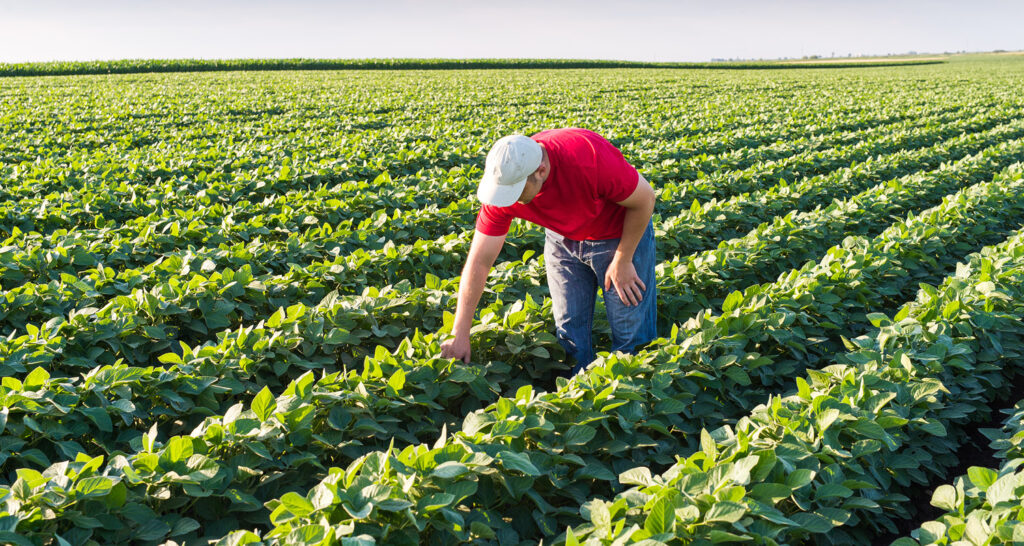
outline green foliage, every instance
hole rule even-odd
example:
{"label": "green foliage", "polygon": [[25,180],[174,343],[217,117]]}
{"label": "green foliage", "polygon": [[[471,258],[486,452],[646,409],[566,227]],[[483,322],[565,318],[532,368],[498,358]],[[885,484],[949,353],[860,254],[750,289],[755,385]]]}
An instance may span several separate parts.
{"label": "green foliage", "polygon": [[[1019,74],[950,65],[889,70],[732,73],[667,70],[391,72],[220,73],[9,79],[0,98],[0,378],[0,541],[16,543],[420,544],[648,541],[869,542],[910,514],[903,494],[952,467],[964,427],[1007,382],[1019,346],[1019,241],[957,262],[1019,228],[1024,212],[1024,131]],[[572,124],[607,135],[656,187],[661,337],[635,355],[607,354],[570,380],[555,338],[542,256],[543,230],[514,224],[474,323],[472,363],[440,358],[478,205],[473,195],[487,148],[499,135]],[[984,523],[994,530],[1017,491],[1009,471],[972,468],[963,484],[940,488],[935,502],[957,511],[997,497]],[[105,65],[53,65],[7,69],[56,71],[329,68],[323,64],[128,62]],[[597,344],[607,345],[608,329],[598,310]],[[999,445],[1012,459],[1019,438]]]}

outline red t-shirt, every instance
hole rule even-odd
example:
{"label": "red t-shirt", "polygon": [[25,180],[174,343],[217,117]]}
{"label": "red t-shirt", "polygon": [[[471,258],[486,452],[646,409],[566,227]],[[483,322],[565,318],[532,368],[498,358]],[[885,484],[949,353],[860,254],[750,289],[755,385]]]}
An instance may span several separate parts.
{"label": "red t-shirt", "polygon": [[550,229],[572,240],[590,240],[613,239],[621,237],[625,208],[617,204],[630,196],[638,185],[639,175],[636,169],[627,162],[617,148],[595,132],[577,128],[545,130],[530,137],[544,146],[548,154],[551,170],[540,191],[528,204],[516,203],[507,207],[497,207],[483,204],[477,218],[476,230],[486,235],[499,236],[507,234],[513,218],[521,218]]}

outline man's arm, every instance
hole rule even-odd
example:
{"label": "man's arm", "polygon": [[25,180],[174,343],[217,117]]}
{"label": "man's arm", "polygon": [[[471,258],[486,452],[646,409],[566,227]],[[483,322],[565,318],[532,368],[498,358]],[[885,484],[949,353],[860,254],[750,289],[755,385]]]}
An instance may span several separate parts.
{"label": "man's arm", "polygon": [[441,344],[441,353],[443,358],[458,358],[469,364],[470,358],[470,332],[476,308],[485,286],[488,275],[505,241],[505,236],[488,236],[476,230],[461,277],[453,331],[454,337]]}
{"label": "man's arm", "polygon": [[605,277],[604,288],[607,292],[613,285],[624,303],[631,306],[639,304],[646,287],[637,274],[632,262],[634,252],[642,237],[653,214],[656,198],[653,190],[647,180],[638,173],[639,177],[637,187],[629,197],[617,203],[626,208],[620,242]]}

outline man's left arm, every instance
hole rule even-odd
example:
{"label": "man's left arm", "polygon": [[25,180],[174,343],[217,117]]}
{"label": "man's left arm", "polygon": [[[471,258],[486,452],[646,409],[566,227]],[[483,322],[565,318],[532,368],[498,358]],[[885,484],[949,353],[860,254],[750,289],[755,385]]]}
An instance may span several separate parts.
{"label": "man's left arm", "polygon": [[604,284],[605,292],[614,286],[621,300],[628,306],[638,305],[641,301],[646,287],[639,277],[632,262],[634,253],[652,217],[656,200],[654,192],[647,180],[639,172],[637,186],[630,196],[616,203],[626,209],[620,241],[606,274]]}

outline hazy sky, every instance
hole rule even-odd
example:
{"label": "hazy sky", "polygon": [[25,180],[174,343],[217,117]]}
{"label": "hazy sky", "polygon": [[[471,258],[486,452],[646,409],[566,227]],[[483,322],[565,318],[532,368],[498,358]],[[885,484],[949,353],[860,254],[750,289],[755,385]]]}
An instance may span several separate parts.
{"label": "hazy sky", "polygon": [[485,57],[586,58],[664,61],[700,61],[715,58],[768,58],[812,55],[881,54],[893,52],[1024,49],[1024,2],[1007,0],[918,0],[802,1],[740,0],[733,1],[599,0],[538,1],[398,0],[339,1],[295,0],[285,2],[229,0],[119,1],[0,0],[0,62],[137,58],[262,58],[285,57],[349,58],[388,57]]}

